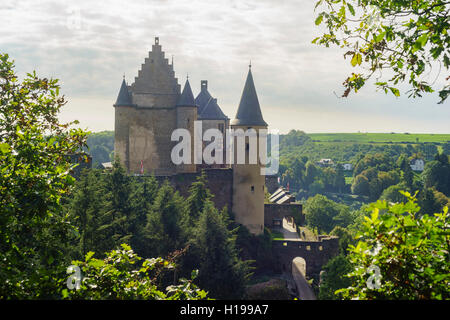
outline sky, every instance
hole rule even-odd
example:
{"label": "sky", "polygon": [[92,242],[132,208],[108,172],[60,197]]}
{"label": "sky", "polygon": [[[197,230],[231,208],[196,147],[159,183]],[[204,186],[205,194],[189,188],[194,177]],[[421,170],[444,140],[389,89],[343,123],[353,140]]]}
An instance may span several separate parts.
{"label": "sky", "polygon": [[340,48],[326,48],[310,43],[314,38],[320,35],[321,29],[315,25],[314,0],[194,0],[76,1],[3,0],[0,9],[0,52],[8,53],[15,62],[17,74],[21,77],[34,69],[40,77],[60,78],[61,90],[69,102],[63,107],[60,118],[65,122],[78,119],[81,127],[94,132],[114,129],[114,105],[124,73],[128,84],[133,82],[156,37],[170,60],[173,54],[175,74],[182,87],[188,75],[195,96],[199,93],[201,80],[208,80],[208,88],[226,115],[233,120],[236,113],[250,62],[263,116],[270,128],[285,133],[292,129],[302,130],[308,133],[325,132],[373,132],[450,133],[450,101],[440,105],[438,94],[430,94],[418,99],[407,99],[404,86],[400,98],[377,91],[374,86],[366,85],[362,90],[348,98],[339,98],[343,91],[342,83],[353,70]]}

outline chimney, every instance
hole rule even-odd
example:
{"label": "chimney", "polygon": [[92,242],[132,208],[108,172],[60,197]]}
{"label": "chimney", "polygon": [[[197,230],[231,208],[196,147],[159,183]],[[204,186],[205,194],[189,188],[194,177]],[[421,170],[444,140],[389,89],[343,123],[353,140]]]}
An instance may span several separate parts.
{"label": "chimney", "polygon": [[201,80],[201,90],[207,90],[208,81],[206,80]]}

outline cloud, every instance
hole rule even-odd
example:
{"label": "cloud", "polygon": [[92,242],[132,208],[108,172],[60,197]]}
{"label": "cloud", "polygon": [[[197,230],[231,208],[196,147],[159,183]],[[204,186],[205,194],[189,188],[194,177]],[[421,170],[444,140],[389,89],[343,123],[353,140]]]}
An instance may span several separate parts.
{"label": "cloud", "polygon": [[113,129],[114,110],[112,105],[116,99],[123,73],[131,83],[152,46],[155,36],[159,36],[167,58],[174,56],[175,73],[182,85],[188,72],[194,92],[198,92],[200,80],[208,79],[211,93],[216,97],[223,110],[230,118],[234,117],[241,95],[250,59],[262,110],[266,121],[283,132],[293,128],[312,132],[341,131],[371,131],[448,132],[449,106],[437,105],[437,94],[419,100],[399,99],[376,92],[373,87],[367,87],[346,100],[337,98],[343,93],[341,83],[352,70],[344,60],[340,49],[314,46],[310,41],[321,32],[314,24],[314,1],[227,0],[211,1],[204,0],[102,1],[37,1],[25,0],[17,1],[3,0],[0,17],[3,26],[0,30],[0,51],[9,53],[14,60],[21,76],[34,69],[42,76],[61,78],[62,91],[71,99],[62,117],[78,119],[92,130]]}

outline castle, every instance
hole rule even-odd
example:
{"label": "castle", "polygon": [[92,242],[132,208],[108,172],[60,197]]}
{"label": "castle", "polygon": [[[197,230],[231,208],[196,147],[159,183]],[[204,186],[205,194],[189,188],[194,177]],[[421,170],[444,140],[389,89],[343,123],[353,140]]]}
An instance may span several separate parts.
{"label": "castle", "polygon": [[[264,227],[277,228],[286,217],[296,230],[296,223],[303,224],[304,220],[301,204],[291,202],[291,197],[280,191],[276,176],[265,176],[260,172],[264,166],[259,158],[255,163],[250,161],[249,143],[251,138],[246,135],[244,141],[245,159],[244,164],[235,160],[230,164],[197,162],[175,164],[171,156],[173,149],[177,142],[172,140],[172,133],[178,128],[190,133],[190,147],[195,144],[194,137],[199,134],[203,136],[208,129],[214,128],[221,132],[223,137],[227,138],[228,129],[255,129],[259,156],[260,142],[265,142],[266,136],[261,133],[269,127],[263,118],[250,66],[235,118],[231,121],[222,111],[214,97],[208,92],[208,82],[202,79],[200,92],[195,99],[188,78],[182,91],[174,72],[159,43],[159,39],[155,37],[155,42],[134,82],[130,85],[123,79],[115,105],[115,133],[114,152],[128,172],[135,175],[152,174],[160,181],[168,180],[181,195],[187,196],[191,185],[203,170],[207,177],[207,185],[213,196],[213,201],[218,209],[227,208],[234,216],[235,221],[247,227],[250,232],[256,235],[263,233]],[[306,264],[307,273],[318,274],[323,264],[338,251],[337,237],[320,236],[316,241],[290,240],[274,240],[274,252],[285,270],[295,257],[300,256],[308,260]],[[264,203],[266,190],[273,195],[272,199],[278,199],[275,203]],[[196,132],[197,123],[201,123],[201,132]],[[190,148],[191,158],[195,158],[194,148]],[[237,143],[234,147],[233,157],[237,156]],[[222,150],[225,155],[227,145],[222,143]]]}
{"label": "castle", "polygon": [[[155,38],[155,42],[134,82],[130,85],[123,79],[115,105],[115,154],[129,173],[134,174],[151,173],[157,177],[171,180],[179,189],[183,189],[177,181],[191,181],[203,169],[208,172],[209,187],[214,195],[214,200],[219,207],[226,205],[233,213],[237,222],[243,224],[254,234],[263,233],[264,221],[265,176],[261,174],[261,161],[251,165],[248,160],[248,143],[250,138],[246,137],[246,160],[244,164],[226,164],[184,163],[177,165],[171,160],[171,152],[176,143],[170,139],[174,129],[186,129],[192,138],[191,145],[194,145],[195,128],[193,124],[201,122],[202,135],[210,128],[217,128],[225,137],[228,129],[256,129],[258,139],[265,139],[258,132],[262,129],[267,129],[268,125],[263,118],[250,67],[235,118],[231,121],[222,111],[214,97],[208,92],[208,84],[206,80],[201,81],[201,90],[195,99],[188,78],[186,81],[182,93],[173,69],[159,43],[159,38]],[[224,157],[226,145],[222,143]],[[194,148],[191,148],[192,158],[194,158]],[[221,189],[217,191],[217,184]]]}

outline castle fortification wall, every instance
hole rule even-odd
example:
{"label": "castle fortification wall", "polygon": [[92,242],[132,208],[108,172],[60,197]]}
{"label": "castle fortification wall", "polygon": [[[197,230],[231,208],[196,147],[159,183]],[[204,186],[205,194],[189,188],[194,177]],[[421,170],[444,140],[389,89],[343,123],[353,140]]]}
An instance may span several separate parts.
{"label": "castle fortification wall", "polygon": [[[207,177],[207,186],[214,196],[212,199],[217,209],[221,210],[226,206],[229,212],[232,208],[233,184],[233,174],[231,168],[225,168],[221,169],[204,169]],[[180,173],[172,175],[162,176],[156,176],[157,180],[161,182],[167,179],[175,189],[179,191],[182,196],[187,197],[189,194],[189,189],[192,183],[196,181],[198,176],[202,173],[197,172],[195,173]]]}
{"label": "castle fortification wall", "polygon": [[264,223],[266,227],[274,227],[274,220],[281,220],[285,217],[294,217],[295,221],[297,225],[303,225],[305,217],[302,211],[302,204],[291,203],[283,204],[277,204],[271,203],[269,204],[265,203],[264,206]]}
{"label": "castle fortification wall", "polygon": [[319,241],[304,241],[274,240],[272,244],[274,254],[276,254],[283,266],[284,270],[290,270],[292,260],[297,257],[301,257],[305,259],[306,263],[306,274],[308,275],[319,274],[323,267],[328,261],[330,259],[338,254],[339,250],[339,238],[330,236],[326,237],[319,237]]}

